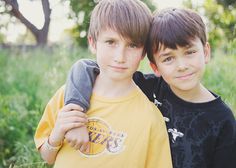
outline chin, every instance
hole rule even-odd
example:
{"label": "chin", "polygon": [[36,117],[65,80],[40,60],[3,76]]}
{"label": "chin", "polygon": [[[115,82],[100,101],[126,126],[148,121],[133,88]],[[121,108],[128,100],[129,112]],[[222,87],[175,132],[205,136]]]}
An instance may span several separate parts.
{"label": "chin", "polygon": [[186,91],[190,91],[196,89],[198,85],[196,84],[192,84],[194,83],[190,84],[186,83],[187,84],[184,84],[180,86],[174,87],[177,88],[179,90]]}

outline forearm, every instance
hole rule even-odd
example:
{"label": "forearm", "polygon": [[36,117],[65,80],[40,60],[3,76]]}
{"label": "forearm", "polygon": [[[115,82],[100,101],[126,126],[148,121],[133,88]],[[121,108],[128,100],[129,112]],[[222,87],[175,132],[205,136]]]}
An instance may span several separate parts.
{"label": "forearm", "polygon": [[65,96],[64,101],[65,99],[65,105],[71,103],[79,105],[85,110],[86,112],[89,107],[89,103],[93,88],[94,83],[97,75],[98,75],[99,71],[98,65],[97,65],[95,61],[90,60],[86,59],[81,59],[74,64],[71,69],[67,79],[65,92]]}
{"label": "forearm", "polygon": [[50,138],[49,136],[49,140],[48,138],[39,149],[39,151],[41,155],[41,156],[45,162],[46,161],[49,164],[54,164],[55,161],[59,150],[60,150],[61,142],[60,143],[56,142],[53,142]]}

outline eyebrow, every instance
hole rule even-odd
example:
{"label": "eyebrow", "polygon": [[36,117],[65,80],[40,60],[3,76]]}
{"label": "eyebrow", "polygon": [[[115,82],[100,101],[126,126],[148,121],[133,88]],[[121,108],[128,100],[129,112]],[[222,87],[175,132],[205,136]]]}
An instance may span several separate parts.
{"label": "eyebrow", "polygon": [[192,43],[189,44],[185,46],[183,47],[187,49],[194,47],[194,44],[190,44]]}
{"label": "eyebrow", "polygon": [[171,51],[166,51],[168,52],[161,53],[160,56],[161,57],[166,57],[171,55]]}
{"label": "eyebrow", "polygon": [[110,39],[115,40],[116,38],[112,36],[103,36],[103,39]]}

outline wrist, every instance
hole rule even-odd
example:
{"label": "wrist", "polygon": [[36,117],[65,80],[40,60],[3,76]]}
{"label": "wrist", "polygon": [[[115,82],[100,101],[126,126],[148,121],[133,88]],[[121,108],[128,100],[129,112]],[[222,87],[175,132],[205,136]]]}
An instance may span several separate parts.
{"label": "wrist", "polygon": [[47,140],[49,144],[50,145],[54,147],[60,146],[62,143],[64,141],[59,138],[55,138],[55,137],[51,135],[47,138],[49,139]]}
{"label": "wrist", "polygon": [[63,142],[62,144],[62,140],[61,142],[56,142],[50,141],[50,136],[46,141],[45,143],[46,147],[49,151],[57,152],[62,146]]}
{"label": "wrist", "polygon": [[63,141],[64,140],[64,136],[63,136],[59,133],[58,132],[58,131],[54,128],[48,138],[48,141],[50,145],[55,146],[59,146]]}

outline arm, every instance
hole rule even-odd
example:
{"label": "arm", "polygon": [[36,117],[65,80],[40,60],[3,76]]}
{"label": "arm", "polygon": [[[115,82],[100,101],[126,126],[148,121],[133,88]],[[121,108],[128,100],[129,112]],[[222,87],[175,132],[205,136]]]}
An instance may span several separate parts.
{"label": "arm", "polygon": [[64,106],[58,114],[55,125],[53,129],[48,138],[39,149],[40,153],[42,157],[47,163],[52,164],[54,163],[58,152],[61,147],[63,143],[66,132],[74,128],[80,127],[84,125],[87,121],[84,113],[76,111],[67,111],[68,107],[69,106]]}
{"label": "arm", "polygon": [[[89,103],[92,92],[93,87],[96,77],[99,73],[99,68],[95,61],[87,59],[81,59],[74,64],[71,69],[67,79],[65,95],[65,104],[67,104],[71,103],[79,105],[83,108],[85,112],[87,111],[89,107]],[[134,73],[133,78],[134,81],[141,89],[152,102],[153,100],[153,93],[154,89],[159,88],[160,88],[159,85],[163,82],[162,78],[158,78],[153,74],[146,74],[146,75],[141,72],[136,72]]]}
{"label": "arm", "polygon": [[155,74],[143,74],[142,72],[136,71],[133,76],[133,79],[136,84],[148,98],[150,101],[154,102],[153,93],[160,93],[160,89],[163,82],[163,79],[154,75]]}
{"label": "arm", "polygon": [[[72,67],[67,79],[65,94],[65,104],[67,104],[71,103],[78,106],[78,105],[82,107],[84,112],[88,111],[90,99],[92,92],[94,83],[97,75],[98,75],[99,71],[98,65],[97,65],[95,61],[90,60],[86,59],[82,59],[78,61],[72,66]],[[84,151],[89,150],[88,141],[89,143],[89,137],[88,132],[86,126],[81,126],[83,127],[73,129],[67,132],[65,136],[66,139],[70,145],[72,147],[77,150]]]}
{"label": "arm", "polygon": [[74,109],[73,105],[68,105],[63,107],[64,101],[63,102],[64,96],[64,87],[60,88],[62,89],[59,89],[49,102],[46,107],[42,117],[38,125],[34,138],[36,146],[40,153],[42,157],[47,163],[52,164],[53,164],[56,158],[58,152],[63,144],[65,134],[68,130],[85,125],[87,121],[86,116],[84,113],[80,112],[77,110],[71,110],[69,109]]}
{"label": "arm", "polygon": [[[65,104],[67,104],[71,103],[79,105],[83,108],[85,113],[87,111],[89,107],[89,103],[92,92],[93,86],[96,78],[99,73],[99,68],[95,61],[87,59],[81,59],[74,64],[71,69],[67,79],[65,94]],[[146,95],[149,99],[151,101],[153,101],[153,92],[156,88],[160,88],[160,86],[163,81],[163,79],[155,76],[154,74],[144,74],[138,71],[134,73],[133,78],[134,81]]]}
{"label": "arm", "polygon": [[221,132],[218,136],[216,150],[215,148],[214,154],[213,167],[216,168],[226,167],[229,168],[235,168],[236,164],[236,122],[232,114],[231,114],[225,122],[224,126],[222,127]]}
{"label": "arm", "polygon": [[89,107],[89,103],[92,92],[93,87],[96,77],[99,73],[99,69],[98,66],[95,61],[94,61],[87,59],[82,59],[78,61],[72,66],[72,67],[67,79],[65,94],[65,105],[71,103],[79,105],[83,108],[85,112],[87,111]]}

